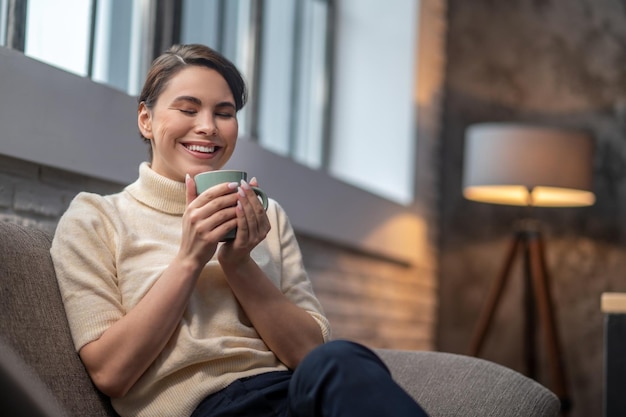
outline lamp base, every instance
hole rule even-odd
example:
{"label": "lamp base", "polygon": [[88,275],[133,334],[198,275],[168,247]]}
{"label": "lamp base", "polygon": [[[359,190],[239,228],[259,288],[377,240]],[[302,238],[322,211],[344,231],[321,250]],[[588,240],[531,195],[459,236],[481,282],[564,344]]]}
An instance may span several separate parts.
{"label": "lamp base", "polygon": [[524,272],[526,295],[525,303],[526,323],[525,337],[526,347],[526,364],[530,377],[535,378],[534,372],[536,368],[536,347],[534,331],[535,313],[538,313],[540,327],[543,331],[550,368],[554,392],[561,401],[561,415],[566,416],[572,405],[568,393],[557,328],[553,310],[553,304],[550,293],[549,280],[545,261],[543,240],[539,222],[533,219],[525,219],[518,222],[502,269],[493,284],[481,313],[471,342],[469,354],[473,356],[479,355],[490,325],[508,279],[516,256],[523,248]]}

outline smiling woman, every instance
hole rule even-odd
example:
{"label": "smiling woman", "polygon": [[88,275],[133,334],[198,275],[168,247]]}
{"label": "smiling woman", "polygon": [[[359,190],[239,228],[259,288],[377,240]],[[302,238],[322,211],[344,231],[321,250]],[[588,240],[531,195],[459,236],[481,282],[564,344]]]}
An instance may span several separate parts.
{"label": "smiling woman", "polygon": [[[333,417],[426,416],[422,409],[393,379],[387,367],[373,351],[357,343],[330,340],[330,325],[308,279],[293,228],[282,207],[272,198],[263,206],[252,189],[257,180],[221,183],[198,193],[192,176],[204,171],[219,170],[233,155],[238,134],[237,112],[245,103],[245,83],[235,66],[214,50],[202,45],[175,45],[154,61],[139,99],[137,120],[140,132],[152,149],[151,163],[141,163],[139,178],[119,193],[103,196],[82,192],[76,196],[60,220],[52,244],[51,253],[74,344],[94,384],[109,397],[120,416],[171,416],[214,417],[236,415],[310,417],[314,416]],[[225,234],[236,228],[235,238],[224,242]],[[357,393],[365,398],[354,404]]]}

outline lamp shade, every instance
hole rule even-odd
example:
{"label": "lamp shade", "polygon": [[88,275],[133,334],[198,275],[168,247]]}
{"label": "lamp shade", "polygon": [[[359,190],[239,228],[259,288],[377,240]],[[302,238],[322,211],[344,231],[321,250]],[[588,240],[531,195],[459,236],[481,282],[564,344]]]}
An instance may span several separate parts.
{"label": "lamp shade", "polygon": [[592,190],[592,174],[593,140],[589,135],[574,130],[506,123],[483,123],[470,126],[466,131],[463,176],[463,194],[467,199],[489,203],[526,206],[560,207],[592,205],[596,200]]}

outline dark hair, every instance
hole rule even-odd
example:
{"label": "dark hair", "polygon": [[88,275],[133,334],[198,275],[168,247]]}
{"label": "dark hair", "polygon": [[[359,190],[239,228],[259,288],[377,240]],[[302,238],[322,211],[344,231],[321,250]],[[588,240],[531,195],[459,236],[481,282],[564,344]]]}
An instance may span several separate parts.
{"label": "dark hair", "polygon": [[[218,52],[204,45],[198,44],[187,44],[183,45],[174,45],[154,60],[148,73],[143,87],[138,99],[139,104],[143,102],[148,109],[152,108],[163,91],[171,78],[184,68],[190,66],[203,66],[215,70],[224,77],[234,97],[236,110],[239,111],[245,104],[247,100],[247,89],[242,76],[234,64]],[[147,142],[149,142],[146,138],[142,138]]]}

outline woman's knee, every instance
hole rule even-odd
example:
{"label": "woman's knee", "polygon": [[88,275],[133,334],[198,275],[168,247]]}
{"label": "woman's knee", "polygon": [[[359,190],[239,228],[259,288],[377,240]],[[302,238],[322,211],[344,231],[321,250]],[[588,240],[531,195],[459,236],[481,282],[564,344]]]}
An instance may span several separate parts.
{"label": "woman's knee", "polygon": [[359,365],[359,363],[372,362],[382,367],[388,372],[386,365],[382,361],[372,350],[363,345],[351,341],[343,340],[334,340],[319,346],[307,355],[303,362],[306,366],[307,363],[317,367],[315,364],[324,364],[327,366],[331,364],[339,366],[351,368]]}

